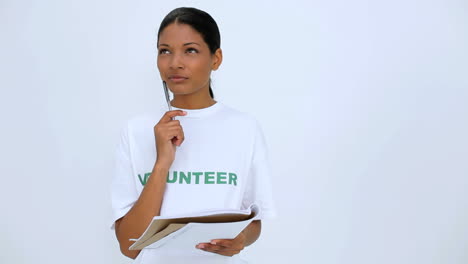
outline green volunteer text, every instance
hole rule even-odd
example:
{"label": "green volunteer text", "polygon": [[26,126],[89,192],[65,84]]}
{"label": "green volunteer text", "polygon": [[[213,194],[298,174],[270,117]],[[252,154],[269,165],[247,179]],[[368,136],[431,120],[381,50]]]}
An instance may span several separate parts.
{"label": "green volunteer text", "polygon": [[[228,184],[232,185],[237,186],[237,174],[230,172],[190,172],[172,171],[172,176],[170,172],[168,172],[167,179],[167,183],[190,184]],[[143,177],[139,174],[138,175],[141,184],[145,185],[149,178],[152,172],[147,172],[149,173],[145,173]]]}

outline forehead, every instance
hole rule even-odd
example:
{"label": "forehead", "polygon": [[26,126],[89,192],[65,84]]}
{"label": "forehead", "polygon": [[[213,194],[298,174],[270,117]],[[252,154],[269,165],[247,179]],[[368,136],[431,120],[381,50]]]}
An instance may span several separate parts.
{"label": "forehead", "polygon": [[182,44],[190,42],[196,42],[202,44],[204,41],[200,33],[195,30],[190,26],[185,24],[176,23],[172,23],[165,28],[161,33],[159,37],[159,44],[163,44],[162,43],[170,45],[175,45]]}

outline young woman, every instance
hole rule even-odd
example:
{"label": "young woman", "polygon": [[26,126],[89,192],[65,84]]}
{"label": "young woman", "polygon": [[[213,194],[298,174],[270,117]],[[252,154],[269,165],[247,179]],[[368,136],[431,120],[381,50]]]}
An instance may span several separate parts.
{"label": "young woman", "polygon": [[[116,149],[116,167],[111,186],[113,216],[111,229],[115,229],[121,252],[138,263],[246,263],[237,256],[243,249],[256,241],[261,232],[261,219],[275,216],[276,212],[272,197],[267,147],[259,122],[252,115],[242,112],[214,99],[210,78],[211,72],[218,69],[223,58],[220,46],[220,35],[216,22],[208,13],[194,8],[176,8],[165,17],[159,28],[157,46],[158,50],[157,63],[161,78],[174,95],[170,104],[174,110],[168,111],[162,107],[158,113],[146,114],[130,119],[122,130],[120,141]],[[182,214],[213,209],[244,209],[253,203],[259,205],[261,214],[234,239],[215,239],[194,245],[191,252],[170,252],[164,249],[146,248],[142,250],[129,250],[130,238],[139,238],[154,216]]]}

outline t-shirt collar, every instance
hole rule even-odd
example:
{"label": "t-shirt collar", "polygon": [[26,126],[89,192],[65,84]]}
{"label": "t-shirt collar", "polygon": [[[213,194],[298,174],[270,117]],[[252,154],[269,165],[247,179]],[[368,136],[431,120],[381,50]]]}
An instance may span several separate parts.
{"label": "t-shirt collar", "polygon": [[187,115],[183,116],[179,116],[177,117],[188,118],[199,118],[208,116],[214,113],[220,109],[222,103],[218,101],[216,101],[216,103],[208,107],[197,109],[188,109],[176,107],[171,105],[172,106],[172,110],[182,110],[187,112]]}

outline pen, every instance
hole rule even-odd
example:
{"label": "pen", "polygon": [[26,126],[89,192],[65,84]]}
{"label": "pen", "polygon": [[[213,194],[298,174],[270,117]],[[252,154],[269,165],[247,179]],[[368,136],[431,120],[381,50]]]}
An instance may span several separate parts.
{"label": "pen", "polygon": [[[169,111],[172,111],[172,107],[170,103],[170,99],[168,89],[165,81],[163,81],[163,85],[165,93],[165,95],[168,106]],[[174,120],[174,117],[171,117],[172,120]]]}

